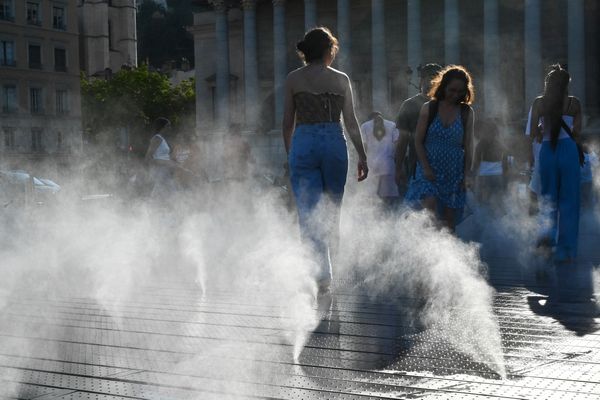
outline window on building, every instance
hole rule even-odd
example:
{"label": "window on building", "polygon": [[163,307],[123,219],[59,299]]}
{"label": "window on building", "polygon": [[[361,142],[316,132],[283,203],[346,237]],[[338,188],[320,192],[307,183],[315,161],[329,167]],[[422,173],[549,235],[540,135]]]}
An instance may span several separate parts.
{"label": "window on building", "polygon": [[14,66],[17,64],[15,63],[14,42],[12,41],[8,41],[2,40],[0,43],[0,65],[5,66]]}
{"label": "window on building", "polygon": [[4,148],[8,150],[14,149],[15,147],[15,128],[11,127],[4,127],[3,130],[3,136]]}
{"label": "window on building", "polygon": [[66,59],[66,50],[63,48],[56,48],[54,49],[55,71],[65,72],[67,70]]}
{"label": "window on building", "polygon": [[27,4],[26,15],[28,24],[33,25],[41,26],[42,22],[41,16],[41,12],[40,3],[36,2],[29,2],[28,0]]}
{"label": "window on building", "polygon": [[14,7],[13,0],[0,0],[0,20],[10,21],[14,21]]}
{"label": "window on building", "polygon": [[42,65],[41,60],[41,46],[36,44],[29,44],[28,50],[29,62],[29,68],[36,69],[41,69]]}
{"label": "window on building", "polygon": [[31,113],[41,113],[43,110],[42,93],[42,89],[40,88],[30,88],[30,109]]}
{"label": "window on building", "polygon": [[2,101],[3,112],[7,113],[11,113],[17,111],[17,90],[15,85],[4,85],[2,89],[2,97],[3,103]]}
{"label": "window on building", "polygon": [[56,29],[62,30],[66,30],[66,20],[65,7],[55,6],[53,8],[53,28]]}
{"label": "window on building", "polygon": [[57,90],[56,91],[56,110],[57,114],[66,114],[68,111],[68,105],[67,90],[61,89]]}
{"label": "window on building", "polygon": [[39,152],[43,150],[42,141],[42,128],[32,128],[31,131],[31,148],[32,152]]}

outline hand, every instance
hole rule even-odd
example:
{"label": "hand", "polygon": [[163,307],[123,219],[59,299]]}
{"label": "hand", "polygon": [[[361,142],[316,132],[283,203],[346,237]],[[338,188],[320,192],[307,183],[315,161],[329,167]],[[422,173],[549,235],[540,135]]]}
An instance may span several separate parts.
{"label": "hand", "polygon": [[364,180],[367,178],[369,169],[368,168],[367,161],[364,159],[362,159],[358,161],[358,180],[359,182]]}
{"label": "hand", "polygon": [[473,187],[473,177],[469,175],[465,176],[461,184],[462,189],[465,191]]}
{"label": "hand", "polygon": [[426,179],[431,182],[434,182],[436,179],[435,175],[432,169],[430,168],[428,168],[423,170],[423,174]]}
{"label": "hand", "polygon": [[395,178],[395,182],[397,186],[402,186],[406,185],[407,181],[407,175],[403,167],[396,169]]}

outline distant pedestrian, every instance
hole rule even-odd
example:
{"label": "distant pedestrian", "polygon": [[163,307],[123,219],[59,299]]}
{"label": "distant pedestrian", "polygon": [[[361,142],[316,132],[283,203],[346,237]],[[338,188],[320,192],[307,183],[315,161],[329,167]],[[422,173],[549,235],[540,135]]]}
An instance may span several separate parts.
{"label": "distant pedestrian", "polygon": [[320,291],[327,292],[332,278],[332,258],[336,257],[339,235],[339,224],[340,210],[347,176],[348,160],[346,141],[341,123],[342,116],[349,136],[358,154],[358,181],[366,179],[368,174],[367,159],[354,109],[354,102],[350,81],[347,75],[330,67],[338,50],[338,41],[326,27],[311,29],[297,45],[297,50],[305,65],[289,74],[286,80],[284,114],[282,130],[285,148],[289,158],[290,177],[297,207],[301,235],[304,241],[311,246],[320,267],[318,279]]}
{"label": "distant pedestrian", "polygon": [[508,155],[506,148],[500,139],[498,127],[498,121],[486,119],[479,126],[478,132],[479,141],[475,147],[473,171],[476,175],[475,191],[478,201],[482,204],[489,206],[495,211],[500,211],[502,207],[502,198],[506,184],[507,164]]}
{"label": "distant pedestrian", "polygon": [[396,167],[394,158],[396,145],[399,137],[399,133],[395,126],[394,122],[384,119],[380,112],[375,111],[371,115],[368,121],[364,122],[361,126],[366,153],[369,160],[371,179],[373,181],[374,194],[380,198],[387,206],[392,207],[398,203],[399,199],[399,192],[398,187],[395,182],[395,173]]}
{"label": "distant pedestrian", "polygon": [[395,175],[397,184],[405,193],[409,178],[413,176],[415,170],[417,161],[417,157],[415,147],[415,139],[417,123],[421,109],[424,103],[430,100],[429,94],[431,87],[431,82],[442,68],[439,64],[434,63],[430,63],[419,67],[418,71],[420,79],[419,86],[420,92],[416,95],[404,101],[401,106],[396,121],[396,126],[399,131],[400,137],[397,144],[395,157],[396,165],[396,171]]}
{"label": "distant pedestrian", "polygon": [[535,99],[532,106],[532,115],[529,129],[533,138],[541,144],[539,159],[539,168],[541,184],[541,211],[545,210],[544,216],[548,219],[547,227],[542,227],[539,245],[550,247],[555,246],[555,263],[560,264],[574,264],[577,255],[580,200],[580,178],[583,155],[579,151],[577,141],[581,132],[582,118],[582,109],[578,98],[568,95],[569,73],[558,65],[554,65],[546,77],[543,95]]}
{"label": "distant pedestrian", "polygon": [[462,66],[450,65],[445,68],[434,78],[430,92],[431,101],[424,104],[420,112],[416,130],[415,146],[418,162],[414,177],[411,181],[406,197],[407,202],[418,202],[435,215],[440,209],[443,221],[450,230],[454,231],[459,213],[464,208],[466,200],[466,187],[470,186],[471,172],[474,113],[470,106],[474,99],[474,89],[469,72]]}
{"label": "distant pedestrian", "polygon": [[597,170],[600,161],[597,154],[587,146],[583,145],[584,157],[584,163],[581,167],[581,208],[585,210],[590,209],[594,206],[596,193],[594,193],[594,187],[593,183],[594,177],[594,170]]}
{"label": "distant pedestrian", "polygon": [[171,158],[171,147],[167,140],[167,136],[172,142],[173,138],[170,131],[171,127],[170,121],[166,118],[160,117],[155,120],[152,126],[153,131],[153,135],[146,153],[145,159],[149,164],[153,187],[149,197],[159,199],[163,199],[175,191],[177,187],[174,177],[174,171],[178,166],[177,162]]}

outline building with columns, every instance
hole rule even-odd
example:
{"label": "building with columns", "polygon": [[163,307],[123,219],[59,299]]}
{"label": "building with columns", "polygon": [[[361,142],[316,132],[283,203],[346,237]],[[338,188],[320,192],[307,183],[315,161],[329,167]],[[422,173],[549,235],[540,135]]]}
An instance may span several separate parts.
{"label": "building with columns", "polygon": [[137,67],[136,0],[78,0],[78,12],[80,40],[80,62],[82,70],[89,76],[103,76],[108,69],[116,72],[125,64]]}
{"label": "building with columns", "polygon": [[255,141],[264,141],[269,132],[277,132],[281,123],[283,103],[282,87],[287,73],[302,65],[295,52],[295,44],[307,29],[320,25],[329,27],[340,40],[340,50],[334,66],[348,73],[353,81],[359,118],[365,118],[374,108],[393,120],[402,101],[418,92],[416,70],[419,64],[430,62],[463,64],[473,73],[477,94],[474,106],[478,114],[500,118],[516,127],[523,124],[529,104],[542,90],[546,66],[557,62],[566,65],[573,77],[570,91],[582,100],[588,120],[593,126],[600,114],[600,40],[600,2],[589,0],[494,0],[469,1],[447,0],[245,0],[239,1],[212,0],[195,2],[201,10],[194,15],[194,26],[197,96],[197,126],[200,133],[224,132],[233,123],[242,125],[246,131],[257,133]]}

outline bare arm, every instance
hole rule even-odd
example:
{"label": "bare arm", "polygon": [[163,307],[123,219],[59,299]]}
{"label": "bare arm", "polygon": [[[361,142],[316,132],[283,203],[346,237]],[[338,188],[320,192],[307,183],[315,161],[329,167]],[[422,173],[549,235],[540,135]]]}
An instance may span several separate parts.
{"label": "bare arm", "polygon": [[539,128],[540,111],[541,99],[536,97],[532,106],[531,117],[529,129],[531,140],[536,140],[540,141],[542,134]]}
{"label": "bare arm", "polygon": [[363,143],[359,126],[355,113],[354,106],[353,94],[349,79],[346,75],[344,84],[345,86],[345,91],[343,113],[344,124],[347,130],[351,140],[361,160],[366,160],[367,158],[365,148]]}
{"label": "bare arm", "polygon": [[145,161],[150,162],[153,160],[153,156],[156,150],[160,144],[160,139],[154,136],[151,140],[145,156]]}
{"label": "bare arm", "polygon": [[359,125],[355,114],[353,94],[349,78],[345,74],[343,83],[344,87],[344,99],[343,114],[344,124],[352,142],[359,156],[358,169],[358,182],[366,179],[368,174],[367,157]]}
{"label": "bare arm", "polygon": [[399,130],[399,139],[396,144],[395,153],[395,159],[396,169],[401,168],[405,158],[410,138],[410,133],[405,130]]}
{"label": "bare arm", "polygon": [[293,94],[290,76],[289,74],[285,84],[285,89],[284,112],[282,126],[282,131],[285,149],[288,155],[290,150],[291,144],[291,139],[293,132],[295,128],[295,108],[293,100]]}
{"label": "bare arm", "polygon": [[472,173],[473,157],[473,149],[474,127],[474,113],[473,109],[469,106],[469,114],[467,122],[467,126],[465,132],[466,137],[465,138],[464,150],[465,154],[464,164],[464,174],[468,176]]}
{"label": "bare arm", "polygon": [[574,102],[575,113],[574,116],[572,133],[575,140],[578,141],[579,139],[580,134],[582,130],[582,109],[580,101],[576,98],[573,98]]}
{"label": "bare arm", "polygon": [[433,174],[433,172],[427,158],[425,146],[426,133],[427,129],[429,114],[429,101],[422,106],[420,111],[416,129],[415,140],[415,151],[418,159],[425,173]]}
{"label": "bare arm", "polygon": [[[473,165],[473,169],[476,173],[478,171],[481,163],[482,144],[481,140],[475,147],[474,158]],[[465,152],[466,154],[466,150],[465,148]]]}

